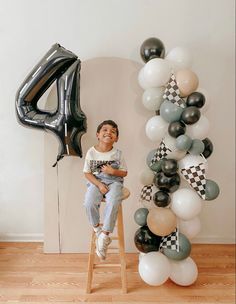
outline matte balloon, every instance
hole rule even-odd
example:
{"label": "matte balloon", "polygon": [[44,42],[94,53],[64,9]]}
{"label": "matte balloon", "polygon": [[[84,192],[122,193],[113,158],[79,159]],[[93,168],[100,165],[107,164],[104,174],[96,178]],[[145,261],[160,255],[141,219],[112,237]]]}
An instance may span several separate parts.
{"label": "matte balloon", "polygon": [[171,176],[176,174],[178,169],[178,164],[176,160],[174,159],[166,159],[164,158],[162,162],[161,168],[163,172],[166,176]]}
{"label": "matte balloon", "polygon": [[185,151],[188,151],[190,148],[192,144],[192,139],[188,136],[185,134],[183,135],[181,135],[176,138],[176,145],[177,149]]}
{"label": "matte balloon", "polygon": [[138,82],[140,86],[143,90],[145,90],[149,88],[150,88],[150,86],[147,82],[144,76],[144,67],[140,69],[138,76]]}
{"label": "matte balloon", "polygon": [[215,181],[208,179],[206,179],[206,184],[205,188],[206,200],[213,200],[218,197],[218,196],[220,192],[219,186],[218,185]]}
{"label": "matte balloon", "polygon": [[164,58],[165,54],[165,48],[163,43],[160,39],[153,37],[146,39],[142,44],[140,50],[140,54],[142,58],[145,63],[154,58]]}
{"label": "matte balloon", "polygon": [[150,118],[147,123],[146,126],[146,134],[148,138],[152,141],[160,141],[164,136],[167,131],[168,125],[161,117],[162,116],[155,116],[151,118]]}
{"label": "matte balloon", "polygon": [[148,154],[146,158],[146,163],[149,167],[150,165],[150,164],[157,150],[158,149],[152,149]]}
{"label": "matte balloon", "polygon": [[198,86],[198,78],[196,74],[192,71],[188,69],[181,69],[183,70],[178,70],[176,73],[176,81],[180,91],[180,96],[185,97],[189,95],[194,92],[197,88]]}
{"label": "matte balloon", "polygon": [[176,47],[171,50],[170,50],[165,58],[166,60],[170,61],[174,71],[176,71],[180,69],[189,68],[191,68],[192,64],[192,56],[187,48],[181,47]]}
{"label": "matte balloon", "polygon": [[150,86],[148,87],[161,87],[165,85],[168,81],[170,77],[171,73],[171,68],[169,64],[166,60],[159,58],[155,58],[146,63],[144,67],[144,78],[145,82]]}
{"label": "matte balloon", "polygon": [[179,160],[183,158],[186,154],[186,151],[180,150],[176,148],[176,139],[171,136],[168,134],[167,133],[163,139],[164,144],[166,149],[167,149],[165,153],[166,154],[168,154],[164,157],[167,158]]}
{"label": "matte balloon", "polygon": [[201,114],[198,108],[194,106],[190,106],[183,110],[181,117],[181,119],[185,124],[190,125],[191,125],[197,122],[200,118]]}
{"label": "matte balloon", "polygon": [[158,251],[159,249],[160,244],[161,240],[161,237],[151,232],[147,225],[142,227],[140,227],[136,232],[134,237],[134,241],[136,248],[140,251],[145,253],[153,251]]}
{"label": "matte balloon", "polygon": [[179,251],[174,250],[167,248],[163,248],[162,251],[164,255],[173,260],[181,260],[185,259],[190,255],[191,251],[191,244],[187,237],[184,234],[180,233],[178,235],[179,247]]}
{"label": "matte balloon", "polygon": [[186,135],[190,136],[193,139],[198,139],[202,140],[207,137],[208,133],[209,133],[210,125],[208,120],[205,116],[201,115],[200,119],[194,124],[192,125],[188,125],[188,127],[186,131]]}
{"label": "matte balloon", "polygon": [[194,155],[188,154],[182,159],[178,162],[179,167],[180,171],[182,169],[186,169],[192,166],[197,166],[202,163],[204,164],[204,168],[206,172],[208,168],[207,162],[202,156],[198,155]]}
{"label": "matte balloon", "polygon": [[183,108],[178,106],[167,100],[166,100],[161,104],[160,109],[160,114],[162,118],[166,121],[170,123],[173,122],[179,121],[183,112],[184,109]]}
{"label": "matte balloon", "polygon": [[185,235],[189,240],[193,239],[199,233],[201,229],[201,224],[200,220],[198,216],[195,217],[189,220],[182,220],[180,219],[178,223],[179,231]]}
{"label": "matte balloon", "polygon": [[185,133],[186,129],[186,127],[184,123],[180,121],[178,122],[173,122],[169,124],[168,131],[169,135],[175,138],[176,138],[181,135]]}
{"label": "matte balloon", "polygon": [[177,217],[184,220],[189,220],[193,218],[199,214],[201,212],[202,206],[201,198],[198,195],[194,190],[186,188],[181,188],[183,189],[179,189],[173,193],[172,198],[172,202],[171,207],[172,211],[176,214]]}
{"label": "matte balloon", "polygon": [[195,92],[191,93],[187,98],[186,103],[187,106],[194,106],[198,108],[202,108],[204,106],[205,102],[205,96],[200,92]]}
{"label": "matte balloon", "polygon": [[157,161],[150,165],[150,169],[156,172],[160,172],[161,170],[162,161],[164,160],[160,159],[161,160]]}
{"label": "matte balloon", "polygon": [[154,194],[153,198],[155,205],[159,207],[165,207],[169,205],[170,203],[170,197],[168,193],[164,191],[158,191]]}
{"label": "matte balloon", "polygon": [[204,145],[203,141],[202,141],[198,139],[194,139],[192,142],[191,148],[189,149],[189,153],[193,155],[201,155],[199,154],[203,153],[204,149]]}
{"label": "matte balloon", "polygon": [[161,285],[166,282],[169,277],[171,269],[169,259],[161,253],[159,252],[150,252],[143,256],[140,260],[138,270],[139,270],[139,274],[143,281],[148,284],[152,286],[157,286]]}
{"label": "matte balloon", "polygon": [[161,236],[165,236],[169,234],[175,230],[177,224],[177,220],[175,215],[170,208],[161,208],[157,207],[157,208],[150,209],[147,218],[147,224],[150,230],[155,234]]}
{"label": "matte balloon", "polygon": [[178,173],[176,173],[170,176],[166,176],[163,172],[158,172],[154,177],[154,183],[160,190],[172,193],[178,189],[180,184],[180,177]]}
{"label": "matte balloon", "polygon": [[141,172],[140,177],[140,182],[144,185],[148,185],[153,183],[154,175],[153,171],[148,168],[146,168]]}
{"label": "matte balloon", "polygon": [[137,209],[134,215],[134,219],[136,223],[140,226],[143,226],[147,224],[147,215],[149,211],[147,208],[140,208],[138,209]]}
{"label": "matte balloon", "polygon": [[179,261],[168,260],[170,261],[171,269],[170,279],[175,283],[178,285],[183,286],[187,286],[191,285],[197,280],[198,274],[198,269],[196,264],[191,257],[187,258],[183,260]]}
{"label": "matte balloon", "polygon": [[160,87],[158,88],[150,88],[144,91],[142,98],[142,102],[144,106],[147,110],[154,111],[160,110],[159,109],[163,101],[163,99],[164,87]]}
{"label": "matte balloon", "polygon": [[209,138],[205,138],[204,140],[203,138],[204,150],[202,153],[205,158],[206,158],[210,157],[213,151],[213,144]]}

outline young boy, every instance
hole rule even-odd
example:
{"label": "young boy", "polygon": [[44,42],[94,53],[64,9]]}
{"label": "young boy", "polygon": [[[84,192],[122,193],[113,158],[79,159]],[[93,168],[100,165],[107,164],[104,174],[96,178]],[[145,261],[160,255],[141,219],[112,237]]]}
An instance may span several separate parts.
{"label": "young boy", "polygon": [[[118,141],[119,132],[117,124],[111,120],[104,120],[97,128],[97,133],[98,143],[87,151],[84,167],[83,171],[88,182],[87,187],[88,185],[84,204],[88,218],[97,236],[96,245],[96,253],[101,259],[105,259],[108,246],[111,242],[111,238],[109,237],[109,233],[112,233],[114,228],[117,217],[118,209],[122,199],[123,178],[127,175],[127,168],[121,151],[112,146]],[[99,211],[100,203],[104,197],[106,200],[104,211],[103,226],[100,226],[100,216]]]}

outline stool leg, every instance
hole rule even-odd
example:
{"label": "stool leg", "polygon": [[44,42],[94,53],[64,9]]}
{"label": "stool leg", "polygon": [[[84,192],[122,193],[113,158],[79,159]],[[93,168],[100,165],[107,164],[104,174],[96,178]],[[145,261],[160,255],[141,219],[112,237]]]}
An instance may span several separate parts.
{"label": "stool leg", "polygon": [[88,264],[87,277],[86,289],[86,293],[91,293],[91,289],[93,276],[94,262],[95,246],[95,242],[96,236],[94,230],[92,233],[90,248]]}
{"label": "stool leg", "polygon": [[120,205],[119,208],[117,220],[117,229],[118,237],[119,249],[121,268],[121,273],[122,291],[123,293],[127,293],[127,286],[126,267],[125,253],[124,242],[124,235],[123,222],[122,205]]}

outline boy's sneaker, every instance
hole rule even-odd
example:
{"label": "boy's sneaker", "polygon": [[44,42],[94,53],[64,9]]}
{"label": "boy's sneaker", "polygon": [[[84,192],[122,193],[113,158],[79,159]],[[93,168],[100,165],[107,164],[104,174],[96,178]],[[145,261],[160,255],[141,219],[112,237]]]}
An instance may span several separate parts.
{"label": "boy's sneaker", "polygon": [[98,237],[102,230],[101,226],[96,226],[98,227],[93,227],[93,229],[96,235],[96,237]]}
{"label": "boy's sneaker", "polygon": [[101,232],[97,238],[96,243],[96,253],[100,259],[104,260],[106,259],[106,255],[108,247],[112,240],[111,239],[109,236]]}

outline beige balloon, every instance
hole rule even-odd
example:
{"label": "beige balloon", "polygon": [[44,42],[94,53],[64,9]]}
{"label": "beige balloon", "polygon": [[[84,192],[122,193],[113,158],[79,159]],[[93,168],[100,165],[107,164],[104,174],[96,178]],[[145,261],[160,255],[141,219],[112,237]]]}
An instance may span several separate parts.
{"label": "beige balloon", "polygon": [[198,79],[197,75],[192,71],[188,69],[183,69],[176,72],[176,81],[179,88],[181,97],[185,97],[196,91],[199,82]]}
{"label": "beige balloon", "polygon": [[175,230],[177,224],[177,220],[176,216],[171,209],[167,208],[161,208],[157,207],[150,210],[149,211],[147,218],[147,224],[150,230],[155,234],[161,236],[165,236],[169,234]]}

